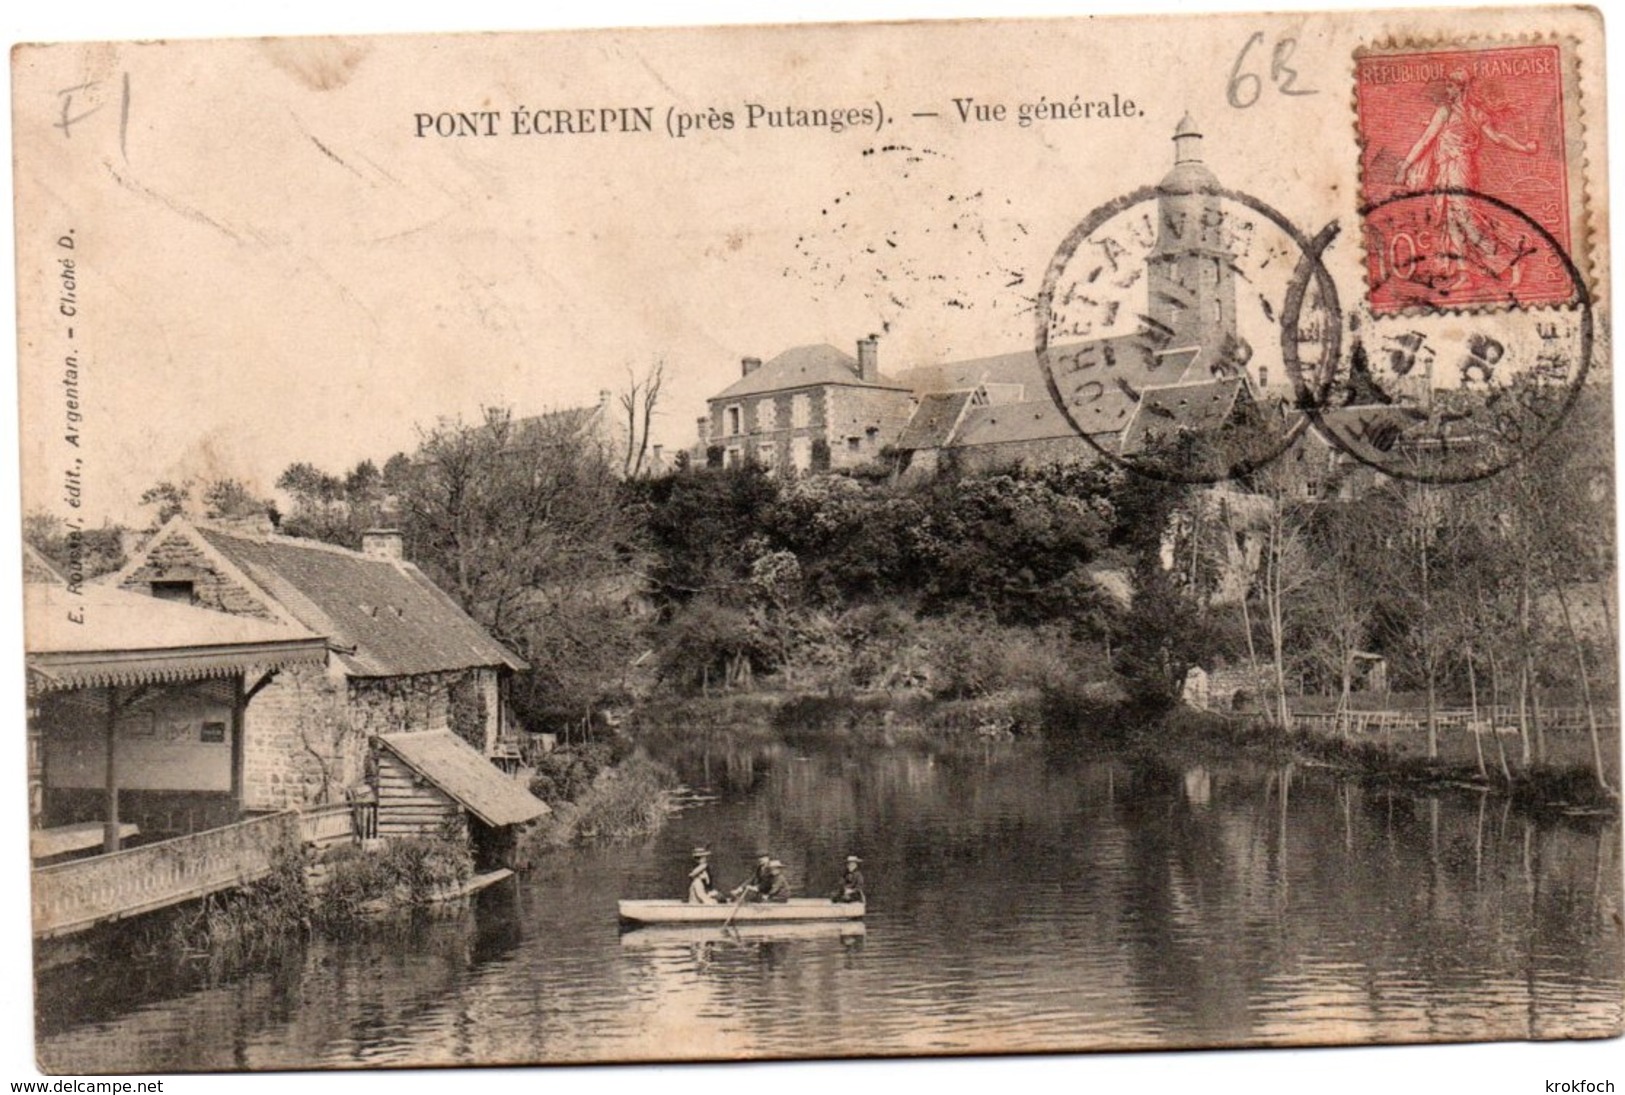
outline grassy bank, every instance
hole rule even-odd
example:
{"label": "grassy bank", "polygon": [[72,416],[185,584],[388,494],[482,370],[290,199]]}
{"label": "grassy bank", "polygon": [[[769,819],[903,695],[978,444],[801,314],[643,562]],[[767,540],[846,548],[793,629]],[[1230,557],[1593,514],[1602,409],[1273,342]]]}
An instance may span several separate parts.
{"label": "grassy bank", "polygon": [[[1457,747],[1431,759],[1425,755],[1425,741],[1400,735],[1391,740],[1351,740],[1309,730],[1286,731],[1258,717],[1236,716],[1181,707],[1149,713],[1111,699],[1051,689],[1043,695],[1045,738],[1053,746],[1085,754],[1092,752],[1151,756],[1174,763],[1242,757],[1280,762],[1293,760],[1341,769],[1373,782],[1435,788],[1469,788],[1508,796],[1517,807],[1532,813],[1618,813],[1620,804],[1616,791],[1601,786],[1589,761],[1536,764],[1507,776],[1499,768],[1499,758],[1486,747],[1485,774],[1479,772],[1476,754]],[[1554,754],[1580,756],[1578,748]]]}
{"label": "grassy bank", "polygon": [[592,839],[627,839],[652,834],[660,828],[673,809],[672,794],[678,782],[674,771],[637,751],[628,739],[617,736],[607,740],[562,746],[541,758],[530,784],[531,792],[548,804],[553,812],[525,835],[523,855],[528,860],[538,853]]}
{"label": "grassy bank", "polygon": [[313,902],[313,922],[327,930],[344,930],[379,912],[397,908],[420,906],[457,892],[473,876],[474,862],[465,840],[421,838],[390,840],[374,852],[350,844],[331,848],[324,857],[325,880]]}

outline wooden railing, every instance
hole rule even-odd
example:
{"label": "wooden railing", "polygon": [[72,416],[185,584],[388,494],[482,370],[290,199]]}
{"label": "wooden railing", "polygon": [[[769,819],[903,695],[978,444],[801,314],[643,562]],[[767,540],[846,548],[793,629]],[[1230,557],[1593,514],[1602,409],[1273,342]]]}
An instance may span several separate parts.
{"label": "wooden railing", "polygon": [[[143,913],[254,881],[270,873],[278,849],[296,850],[305,836],[300,813],[291,810],[132,849],[37,869],[32,872],[33,933],[40,938],[76,932],[99,923]],[[325,816],[312,824],[327,825]]]}
{"label": "wooden railing", "polygon": [[[1295,713],[1292,720],[1298,728],[1332,734],[1345,733],[1356,737],[1370,734],[1426,732],[1427,715],[1424,709],[1367,711],[1353,710],[1341,713]],[[1517,707],[1502,705],[1492,708],[1485,706],[1478,710],[1476,720],[1471,709],[1442,708],[1435,711],[1435,726],[1441,730],[1516,733],[1519,724]],[[1544,730],[1555,732],[1589,730],[1589,720],[1584,706],[1542,707],[1538,713],[1539,724]],[[1600,727],[1618,727],[1618,711],[1612,707],[1598,707],[1595,714]],[[1532,711],[1529,718],[1537,718]]]}
{"label": "wooden railing", "polygon": [[358,838],[352,804],[346,803],[337,803],[328,805],[308,808],[300,813],[302,839],[305,844],[320,849],[343,843],[352,843]]}

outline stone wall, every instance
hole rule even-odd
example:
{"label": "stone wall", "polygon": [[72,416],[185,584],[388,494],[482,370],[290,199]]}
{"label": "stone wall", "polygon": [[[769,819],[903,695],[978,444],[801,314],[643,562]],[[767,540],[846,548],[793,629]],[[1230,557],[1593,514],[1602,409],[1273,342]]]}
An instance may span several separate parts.
{"label": "stone wall", "polygon": [[243,805],[246,810],[278,810],[343,801],[345,791],[364,782],[369,739],[351,720],[344,684],[319,667],[301,666],[285,669],[250,701],[245,716]]}
{"label": "stone wall", "polygon": [[144,564],[121,583],[121,588],[143,594],[151,592],[151,583],[157,581],[189,581],[193,583],[193,603],[209,609],[269,620],[277,619],[269,606],[247,588],[221,571],[212,557],[187,535],[176,533],[150,551]]}
{"label": "stone wall", "polygon": [[[949,448],[946,455],[962,472],[983,473],[1016,467],[1036,467],[1048,464],[1063,463],[1091,464],[1103,459],[1098,451],[1081,436],[1072,435],[1054,438]],[[1112,439],[1103,439],[1102,444],[1113,444]]]}
{"label": "stone wall", "polygon": [[453,730],[487,756],[495,746],[501,714],[498,671],[482,668],[405,677],[335,679],[319,669],[302,667],[284,672],[250,701],[246,718],[244,773],[244,807],[251,810],[286,809],[344,801],[344,792],[365,783],[370,737],[381,734]]}
{"label": "stone wall", "polygon": [[913,402],[912,394],[904,390],[856,387],[829,388],[830,395],[826,427],[832,468],[852,467],[878,460],[883,450],[897,441],[907,421]]}

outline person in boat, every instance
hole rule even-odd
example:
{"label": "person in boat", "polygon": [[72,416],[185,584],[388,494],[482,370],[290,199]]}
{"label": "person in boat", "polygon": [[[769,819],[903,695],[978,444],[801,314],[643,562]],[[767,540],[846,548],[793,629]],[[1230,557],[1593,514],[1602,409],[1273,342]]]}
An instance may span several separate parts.
{"label": "person in boat", "polygon": [[761,902],[787,903],[790,897],[788,880],[785,875],[783,863],[773,858],[767,865],[767,876],[765,884],[757,892],[754,900]]}
{"label": "person in boat", "polygon": [[769,882],[768,875],[773,858],[769,852],[761,851],[757,853],[756,864],[749,879],[730,892],[729,896],[736,900],[749,895],[750,899],[757,900]]}
{"label": "person in boat", "polygon": [[689,875],[688,903],[707,904],[717,904],[720,896],[713,886],[709,862],[710,850],[702,846],[694,849],[692,857],[696,862]]}
{"label": "person in boat", "polygon": [[850,855],[846,858],[845,866],[840,882],[829,898],[838,903],[865,903],[865,885],[861,867],[861,858],[855,855]]}

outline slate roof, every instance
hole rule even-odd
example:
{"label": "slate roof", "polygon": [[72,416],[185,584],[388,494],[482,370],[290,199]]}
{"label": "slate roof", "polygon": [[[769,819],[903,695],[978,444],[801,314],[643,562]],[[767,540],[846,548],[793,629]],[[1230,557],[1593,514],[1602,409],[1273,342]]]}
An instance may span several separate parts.
{"label": "slate roof", "polygon": [[1239,377],[1160,386],[1145,389],[1132,419],[1123,434],[1120,451],[1126,455],[1139,452],[1155,441],[1172,437],[1180,433],[1215,431],[1230,420],[1245,382]]}
{"label": "slate roof", "polygon": [[1023,385],[1026,395],[1033,396],[1046,391],[1043,373],[1035,353],[1031,349],[987,357],[929,364],[898,371],[895,381],[916,391],[933,392],[975,388],[985,382]]}
{"label": "slate roof", "polygon": [[498,769],[469,744],[448,730],[380,735],[378,740],[412,770],[461,804],[487,825],[497,827],[524,823],[549,813],[547,805],[529,793],[523,784]]}
{"label": "slate roof", "polygon": [[288,537],[255,535],[198,524],[194,529],[205,543],[242,571],[305,627],[330,638],[347,673],[363,677],[401,676],[482,667],[526,668],[526,664],[494,639],[410,562],[366,555],[319,542]]}
{"label": "slate roof", "polygon": [[297,663],[322,664],[328,648],[322,635],[302,628],[170,602],[108,586],[86,584],[73,592],[60,583],[29,583],[25,587],[25,654],[32,688],[91,687],[203,679]]}
{"label": "slate roof", "polygon": [[964,413],[975,397],[974,391],[933,392],[921,397],[919,404],[896,443],[896,448],[903,450],[916,450],[942,448],[949,444]]}
{"label": "slate roof", "polygon": [[[1158,353],[1146,337],[1135,334],[1053,347],[1050,358],[1059,370],[1058,383],[1081,430],[1098,439],[1129,430],[1141,392],[1184,380],[1195,364],[1196,351],[1187,347]],[[967,360],[932,364],[900,372],[897,379],[930,394],[922,398],[921,411],[940,389],[1020,384],[1029,397],[1025,402],[970,406],[947,444],[957,447],[1074,439],[1078,435],[1050,399],[1044,371],[1035,352],[1029,350]],[[924,448],[924,444],[898,446]]]}
{"label": "slate roof", "polygon": [[829,344],[817,344],[791,348],[761,365],[710,399],[714,402],[802,387],[833,384],[878,388],[903,389],[907,386],[882,376],[878,385],[865,381],[858,375],[856,358]]}
{"label": "slate roof", "polygon": [[[1125,384],[1134,389],[1184,381],[1195,356],[1194,349],[1170,349],[1159,354],[1148,337],[1137,333],[1090,341],[1061,344],[1051,347],[1049,357],[1060,372],[1059,384],[1068,398],[1079,384],[1095,381],[1109,388]],[[896,381],[922,393],[975,388],[982,384],[1021,384],[1029,402],[1047,398],[1048,389],[1044,371],[1034,350],[1025,350],[993,356],[930,364],[899,371]]]}
{"label": "slate roof", "polygon": [[1021,442],[1032,442],[1071,438],[1087,448],[1087,444],[1070,425],[1050,400],[973,407],[968,410],[955,435],[951,447],[958,448]]}

